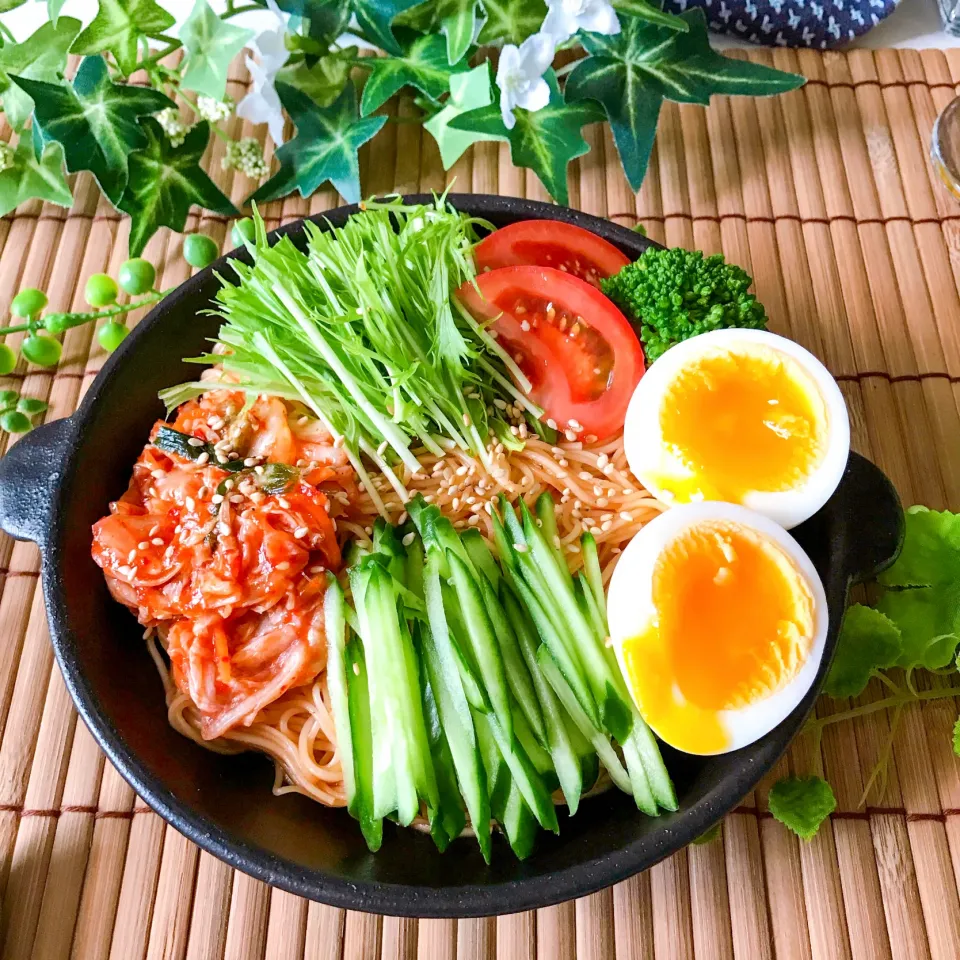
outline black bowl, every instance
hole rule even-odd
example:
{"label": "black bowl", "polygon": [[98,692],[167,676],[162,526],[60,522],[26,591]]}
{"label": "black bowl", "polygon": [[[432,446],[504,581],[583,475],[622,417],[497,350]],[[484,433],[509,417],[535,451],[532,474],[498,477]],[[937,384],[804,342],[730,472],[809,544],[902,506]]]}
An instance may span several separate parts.
{"label": "black bowl", "polygon": [[[780,757],[811,709],[832,655],[850,583],[869,577],[894,559],[902,539],[902,510],[892,485],[876,467],[853,453],[838,491],[817,515],[793,532],[811,557],[825,584],[831,618],[826,654],[815,685],[790,717],[754,745],[723,756],[700,758],[664,751],[680,799],[678,812],[651,820],[637,812],[631,799],[614,791],[585,802],[576,818],[562,818],[560,836],[544,835],[528,861],[517,861],[501,838],[495,839],[492,865],[485,865],[474,842],[458,842],[442,856],[429,838],[413,831],[388,829],[381,852],[369,854],[355,822],[343,811],[324,808],[298,795],[271,796],[272,764],[257,754],[222,758],[181,737],[168,725],[161,683],[132,616],[110,598],[101,572],[90,558],[91,526],[123,491],[153,421],[163,414],[157,390],[196,375],[180,358],[201,353],[218,322],[200,313],[219,285],[212,271],[225,267],[223,259],[183,284],[150,313],[106,364],[73,417],[44,426],[23,438],[0,462],[0,526],[15,537],[37,541],[42,551],[42,581],[55,653],[77,709],[114,765],[148,805],[193,841],[232,866],[296,894],[344,908],[410,916],[476,916],[532,909],[588,893],[636,874],[691,842],[737,804]],[[583,225],[636,258],[651,243],[639,234],[596,218],[542,203],[490,196],[452,195],[455,207],[501,226],[521,219],[549,218]],[[331,224],[341,225],[357,208],[348,206],[325,214]],[[298,221],[275,232],[303,241],[303,223]]]}

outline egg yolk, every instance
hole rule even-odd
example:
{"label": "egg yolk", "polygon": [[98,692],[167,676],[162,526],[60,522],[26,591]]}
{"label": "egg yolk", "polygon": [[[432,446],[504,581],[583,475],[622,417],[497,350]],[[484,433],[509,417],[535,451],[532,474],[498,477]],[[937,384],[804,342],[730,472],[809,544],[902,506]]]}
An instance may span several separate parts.
{"label": "egg yolk", "polygon": [[673,455],[683,466],[685,477],[664,479],[660,486],[678,502],[705,499],[739,503],[752,491],[777,492],[792,489],[804,481],[821,462],[826,448],[827,416],[824,401],[812,379],[794,359],[779,351],[752,343],[733,348],[710,350],[680,370],[665,392],[659,415],[663,440]]}
{"label": "egg yolk", "polygon": [[623,651],[627,675],[642,713],[656,732],[671,745],[692,753],[714,753],[730,748],[730,738],[719,714],[745,707],[771,695],[795,676],[811,651],[814,633],[814,599],[807,582],[781,547],[759,532],[730,521],[710,520],[691,525],[664,547],[655,564],[651,589],[656,618],[640,635],[624,640]]}

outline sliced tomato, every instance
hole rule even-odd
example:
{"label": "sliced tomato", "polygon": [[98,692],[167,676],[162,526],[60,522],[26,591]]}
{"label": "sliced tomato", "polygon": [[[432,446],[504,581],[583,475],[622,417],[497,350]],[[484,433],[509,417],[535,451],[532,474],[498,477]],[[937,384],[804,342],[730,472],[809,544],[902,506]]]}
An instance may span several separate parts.
{"label": "sliced tomato", "polygon": [[457,296],[476,319],[490,322],[500,344],[506,348],[533,385],[529,395],[562,430],[571,429],[580,436],[604,440],[621,429],[631,395],[645,368],[641,346],[628,321],[611,301],[590,284],[557,269],[531,266],[512,266],[477,275],[478,290],[469,282],[459,289]]}
{"label": "sliced tomato", "polygon": [[598,288],[599,281],[616,273],[631,262],[618,248],[587,230],[561,221],[547,220],[528,220],[517,222],[497,230],[484,239],[474,250],[478,271],[483,272],[503,267],[525,265],[551,267],[585,280]]}

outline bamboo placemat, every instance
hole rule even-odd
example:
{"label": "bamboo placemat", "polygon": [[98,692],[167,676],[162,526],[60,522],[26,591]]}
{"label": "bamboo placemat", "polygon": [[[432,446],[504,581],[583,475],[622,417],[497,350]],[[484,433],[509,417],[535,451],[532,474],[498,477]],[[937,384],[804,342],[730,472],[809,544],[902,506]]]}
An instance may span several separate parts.
{"label": "bamboo placemat", "polygon": [[[763,787],[726,819],[721,840],[682,851],[645,874],[584,899],[531,913],[482,920],[416,921],[345,912],[296,898],[233,871],[192,845],[145,807],[104,759],[74,712],[49,648],[34,546],[0,538],[0,938],[3,960],[181,958],[438,960],[768,958],[960,958],[960,768],[949,743],[958,703],[949,700],[907,709],[895,736],[883,806],[860,806],[864,782],[882,749],[889,720],[883,713],[826,729],[821,748],[824,771],[838,793],[838,810],[811,843],[801,843],[769,816]],[[905,501],[960,510],[960,207],[937,182],[926,156],[932,122],[960,85],[960,51],[854,51],[847,54],[752,51],[749,57],[807,75],[805,89],[771,100],[717,99],[710,108],[665,106],[649,176],[636,198],[621,174],[608,130],[587,128],[593,152],[571,166],[571,205],[630,226],[639,221],[661,242],[722,252],[751,271],[775,327],[819,354],[840,382],[851,411],[854,445],[891,475]],[[21,286],[41,286],[57,309],[82,309],[82,283],[93,271],[116,270],[125,257],[127,227],[83,175],[77,180],[72,211],[33,202],[0,221],[0,301],[5,307]],[[440,190],[447,181],[432,141],[416,124],[395,124],[362,155],[365,191]],[[25,394],[50,399],[49,419],[70,415],[105,359],[89,328],[70,329],[59,369],[13,375]],[[456,165],[457,189],[546,199],[536,177],[511,165],[505,144],[480,143]],[[147,248],[167,287],[189,276],[177,239],[163,232]],[[293,197],[265,211],[275,224],[331,208],[339,199],[328,189],[305,201]],[[814,761],[801,739],[774,773],[809,772]],[[190,225],[223,240],[228,225],[220,217],[192,217]],[[239,176],[225,187],[239,203],[251,185]],[[237,72],[229,92],[239,100],[247,79]],[[213,163],[218,169],[222,144],[215,140]],[[823,712],[845,707],[824,699]]]}

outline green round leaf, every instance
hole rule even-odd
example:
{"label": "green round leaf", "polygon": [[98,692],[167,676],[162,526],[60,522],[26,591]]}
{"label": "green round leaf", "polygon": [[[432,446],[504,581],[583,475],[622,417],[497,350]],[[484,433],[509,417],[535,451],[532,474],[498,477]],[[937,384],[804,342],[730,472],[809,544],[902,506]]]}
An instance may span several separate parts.
{"label": "green round leaf", "polygon": [[190,234],[185,237],[183,243],[183,254],[188,264],[196,268],[205,268],[215,260],[219,254],[218,246],[212,238],[203,234]]}
{"label": "green round leaf", "polygon": [[85,286],[85,298],[88,303],[95,308],[99,308],[109,306],[115,302],[119,291],[116,281],[107,274],[99,273],[89,277]]}
{"label": "green round leaf", "polygon": [[42,291],[36,288],[28,288],[19,292],[12,301],[10,309],[13,315],[21,318],[28,319],[37,315],[48,303],[47,295]]}
{"label": "green round leaf", "polygon": [[98,340],[103,349],[109,352],[113,352],[122,342],[129,333],[128,329],[121,323],[115,320],[111,320],[104,324],[98,331]]}
{"label": "green round leaf", "polygon": [[21,345],[21,352],[28,361],[38,366],[49,367],[57,364],[62,353],[62,346],[58,341],[46,336],[33,334],[27,337]]}
{"label": "green round leaf", "polygon": [[0,346],[0,376],[4,376],[10,373],[15,369],[17,361],[17,356],[14,350],[3,342]]}
{"label": "green round leaf", "polygon": [[0,429],[10,433],[23,433],[27,432],[32,428],[32,424],[27,416],[15,410],[9,410],[0,415]]}
{"label": "green round leaf", "polygon": [[146,259],[137,257],[126,261],[121,265],[118,276],[119,286],[127,293],[132,296],[142,295],[153,289],[156,277],[155,267]]}

